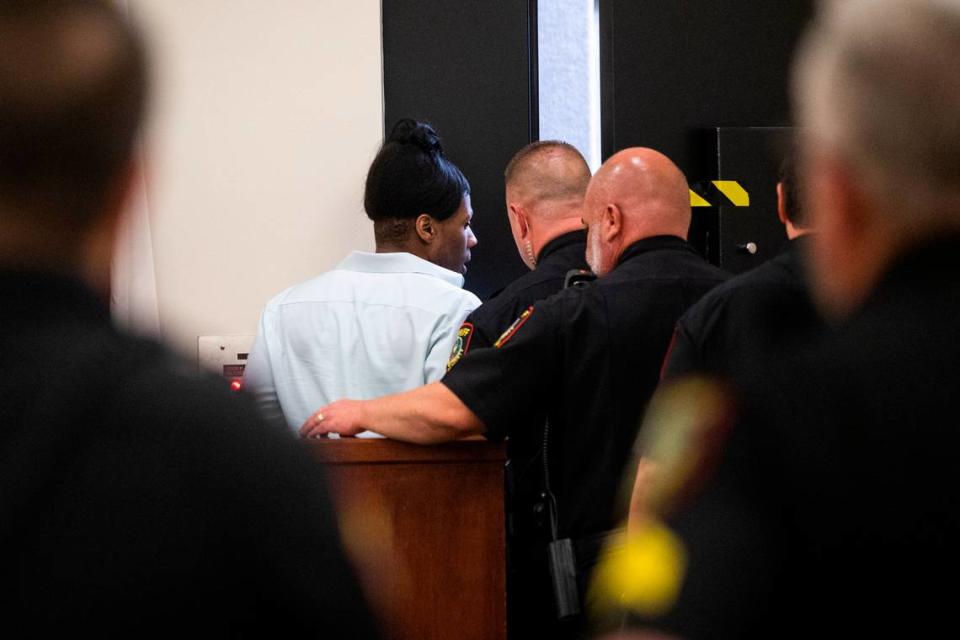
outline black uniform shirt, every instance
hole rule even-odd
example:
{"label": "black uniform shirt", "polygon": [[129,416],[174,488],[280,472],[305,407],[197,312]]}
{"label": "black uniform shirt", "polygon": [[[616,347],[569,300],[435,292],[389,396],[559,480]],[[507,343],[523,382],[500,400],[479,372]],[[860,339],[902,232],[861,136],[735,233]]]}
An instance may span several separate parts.
{"label": "black uniform shirt", "polygon": [[564,234],[547,243],[541,251],[535,269],[522,276],[492,296],[466,318],[461,328],[458,344],[451,357],[452,364],[471,348],[490,347],[520,314],[531,305],[556,293],[563,289],[567,273],[571,270],[588,268],[585,261],[586,233],[581,230]]}
{"label": "black uniform shirt", "polygon": [[[956,335],[960,313],[960,236],[927,244],[902,259],[886,274],[861,308],[840,327],[764,366],[739,395],[740,416],[719,449],[700,459],[721,457],[718,462],[690,473],[683,500],[674,505],[668,522],[686,545],[689,563],[680,599],[671,615],[658,623],[686,638],[811,637],[825,633],[839,637],[932,637],[954,623],[956,604],[955,582],[960,563],[960,475],[956,461],[960,443],[957,417],[960,405],[960,346]],[[716,445],[717,437],[698,440]]]}
{"label": "black uniform shirt", "polygon": [[614,521],[614,501],[636,433],[638,417],[658,381],[659,371],[677,319],[696,300],[727,277],[723,272],[704,261],[685,241],[674,236],[647,237],[627,248],[614,271],[583,288],[569,288],[527,310],[493,348],[472,350],[442,381],[484,422],[489,439],[510,437],[510,457],[515,466],[518,497],[535,493],[543,472],[538,457],[544,430],[542,411],[547,410],[551,426],[549,455],[552,487],[559,503],[560,535],[581,537],[610,529]]}
{"label": "black uniform shirt", "polygon": [[199,376],[157,345],[119,333],[111,326],[108,308],[77,282],[52,276],[0,272],[0,563],[4,567],[0,595],[3,628],[14,636],[84,635],[84,631],[107,636],[169,637],[184,634],[217,637],[261,637],[272,634],[337,638],[372,638],[372,624],[358,584],[343,553],[322,472],[285,428],[264,426],[251,399],[230,393],[221,381]]}
{"label": "black uniform shirt", "polygon": [[803,272],[802,258],[807,242],[806,236],[792,240],[780,254],[754,269],[730,280],[707,294],[679,319],[670,351],[664,365],[664,379],[692,372],[721,372],[733,367],[755,367],[758,359],[766,357],[790,343],[802,339],[819,326],[819,320],[808,293]]}

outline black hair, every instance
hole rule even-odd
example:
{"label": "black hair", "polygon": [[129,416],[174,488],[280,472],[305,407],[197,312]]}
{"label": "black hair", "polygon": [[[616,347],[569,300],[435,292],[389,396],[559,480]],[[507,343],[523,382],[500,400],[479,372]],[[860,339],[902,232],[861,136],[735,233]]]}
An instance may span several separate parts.
{"label": "black hair", "polygon": [[[5,215],[14,215],[59,231],[84,229],[104,207],[109,194],[132,155],[145,104],[148,84],[146,54],[139,34],[109,0],[5,0],[0,6],[0,198],[5,206]],[[89,40],[108,42],[102,48],[87,47],[82,44]]]}
{"label": "black hair", "polygon": [[785,213],[788,220],[797,228],[805,228],[806,222],[806,215],[799,187],[796,166],[796,150],[791,150],[784,158],[780,165],[778,181],[782,185]]}
{"label": "black hair", "polygon": [[438,133],[428,124],[410,119],[402,119],[396,123],[370,167],[365,184],[364,208],[369,218],[374,221],[376,241],[394,242],[402,240],[411,222],[421,214],[427,214],[438,220],[446,220],[459,209],[464,195],[470,192],[469,184],[462,171],[445,156]]}

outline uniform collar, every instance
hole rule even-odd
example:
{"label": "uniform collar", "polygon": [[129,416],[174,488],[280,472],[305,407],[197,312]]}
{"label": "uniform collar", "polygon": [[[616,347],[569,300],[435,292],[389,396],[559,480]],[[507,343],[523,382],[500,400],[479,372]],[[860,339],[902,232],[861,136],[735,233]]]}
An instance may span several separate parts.
{"label": "uniform collar", "polygon": [[618,260],[617,266],[619,266],[628,260],[637,256],[651,251],[668,249],[675,250],[684,250],[692,253],[696,253],[692,246],[686,241],[679,237],[670,235],[661,235],[642,239],[628,246]]}
{"label": "uniform collar", "polygon": [[571,232],[565,233],[557,237],[545,244],[537,258],[537,262],[541,263],[549,258],[551,255],[556,254],[565,249],[579,244],[586,245],[586,230],[577,230]]}
{"label": "uniform collar", "polygon": [[357,251],[352,251],[342,262],[337,265],[336,269],[341,270],[370,273],[418,273],[439,278],[459,288],[464,285],[464,277],[459,274],[406,252],[376,253]]}

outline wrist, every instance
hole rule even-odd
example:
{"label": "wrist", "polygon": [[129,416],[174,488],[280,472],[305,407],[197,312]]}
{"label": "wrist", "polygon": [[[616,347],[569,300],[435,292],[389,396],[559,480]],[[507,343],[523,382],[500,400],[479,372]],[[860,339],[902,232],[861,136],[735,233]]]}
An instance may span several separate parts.
{"label": "wrist", "polygon": [[357,410],[355,416],[357,423],[353,425],[356,429],[358,433],[365,430],[371,430],[376,431],[377,424],[374,418],[374,413],[370,407],[377,401],[373,400],[359,401],[357,404]]}

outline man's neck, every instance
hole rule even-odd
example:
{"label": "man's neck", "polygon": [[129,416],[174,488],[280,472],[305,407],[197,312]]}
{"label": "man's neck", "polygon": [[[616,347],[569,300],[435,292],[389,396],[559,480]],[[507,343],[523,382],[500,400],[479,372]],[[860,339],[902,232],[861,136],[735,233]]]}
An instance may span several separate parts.
{"label": "man's neck", "polygon": [[544,247],[554,240],[565,234],[584,229],[581,218],[563,218],[542,226],[542,239],[539,235],[537,240],[533,245],[533,251],[539,261]]}
{"label": "man's neck", "polygon": [[27,224],[15,219],[0,217],[0,263],[4,268],[61,273],[76,272],[79,262],[77,243],[32,224]]}
{"label": "man's neck", "polygon": [[785,228],[787,236],[790,241],[808,234],[813,230],[810,229],[797,227],[789,221],[785,223]]}
{"label": "man's neck", "polygon": [[377,243],[375,252],[379,254],[394,253],[408,253],[425,260],[429,260],[423,248],[422,244],[413,242],[404,242],[402,243]]}
{"label": "man's neck", "polygon": [[111,261],[113,242],[93,242],[89,231],[85,233],[81,231],[55,233],[49,228],[43,228],[39,225],[27,222],[14,216],[0,216],[0,269],[44,273],[63,276],[82,280],[90,287],[109,298]]}

